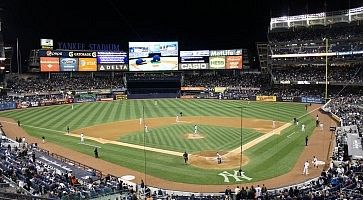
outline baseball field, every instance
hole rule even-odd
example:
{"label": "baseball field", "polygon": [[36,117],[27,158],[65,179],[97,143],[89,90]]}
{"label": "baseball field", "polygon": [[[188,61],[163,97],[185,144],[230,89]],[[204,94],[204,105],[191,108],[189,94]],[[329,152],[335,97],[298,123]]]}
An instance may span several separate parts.
{"label": "baseball field", "polygon": [[[247,183],[269,179],[287,173],[292,169],[305,146],[304,139],[306,135],[311,135],[315,127],[315,119],[305,111],[304,104],[288,103],[235,101],[166,99],[168,100],[127,100],[107,102],[84,103],[80,104],[43,107],[1,112],[0,116],[20,120],[23,128],[32,136],[39,138],[44,136],[47,141],[92,156],[94,148],[98,146],[100,159],[137,171],[167,180],[176,182],[209,185],[229,184],[237,181]],[[301,132],[301,126],[292,125],[293,117],[299,118],[299,124],[306,124],[306,132]],[[185,151],[189,153],[189,160],[187,166],[184,162],[182,155]],[[216,156],[217,151],[222,155],[222,163],[217,165]],[[80,133],[85,135],[85,144],[80,143]],[[242,176],[234,174],[242,167]],[[67,126],[70,126],[70,134],[66,134]],[[182,114],[177,123],[176,116]],[[198,128],[194,135],[195,124]]]}

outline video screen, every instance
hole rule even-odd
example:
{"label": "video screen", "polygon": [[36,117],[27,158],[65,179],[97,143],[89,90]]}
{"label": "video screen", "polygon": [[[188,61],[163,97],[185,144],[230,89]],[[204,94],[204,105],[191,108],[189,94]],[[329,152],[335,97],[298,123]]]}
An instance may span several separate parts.
{"label": "video screen", "polygon": [[178,70],[178,42],[129,42],[129,71],[161,71]]}

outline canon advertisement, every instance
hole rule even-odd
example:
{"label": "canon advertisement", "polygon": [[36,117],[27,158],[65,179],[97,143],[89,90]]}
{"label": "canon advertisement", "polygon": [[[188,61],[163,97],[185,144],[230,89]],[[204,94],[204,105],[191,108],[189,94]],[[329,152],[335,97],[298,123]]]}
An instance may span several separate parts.
{"label": "canon advertisement", "polygon": [[98,52],[97,55],[97,61],[98,65],[97,67],[98,71],[127,71],[128,69],[128,64],[127,66],[128,61],[127,54],[126,52]]}
{"label": "canon advertisement", "polygon": [[209,50],[201,50],[199,51],[180,51],[180,57],[179,70],[192,70],[209,69]]}
{"label": "canon advertisement", "polygon": [[178,70],[178,42],[129,42],[129,71],[157,71],[174,70]]}

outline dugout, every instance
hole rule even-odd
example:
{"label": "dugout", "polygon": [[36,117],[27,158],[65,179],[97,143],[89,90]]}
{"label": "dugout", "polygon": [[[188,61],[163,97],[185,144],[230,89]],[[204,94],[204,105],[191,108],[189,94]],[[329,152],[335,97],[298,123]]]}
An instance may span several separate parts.
{"label": "dugout", "polygon": [[127,96],[128,99],[137,99],[158,98],[176,98],[180,96],[181,82],[181,75],[173,73],[137,73],[133,74],[126,74]]}

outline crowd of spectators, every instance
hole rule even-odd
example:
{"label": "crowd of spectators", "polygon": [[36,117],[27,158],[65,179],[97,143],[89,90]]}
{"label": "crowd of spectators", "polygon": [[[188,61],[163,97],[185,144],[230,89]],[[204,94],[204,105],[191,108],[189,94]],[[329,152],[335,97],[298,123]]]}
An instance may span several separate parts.
{"label": "crowd of spectators", "polygon": [[[307,66],[293,66],[280,69],[275,69],[272,71],[274,80],[279,82],[282,81],[302,81],[321,82],[325,82],[325,67]],[[328,81],[331,82],[340,83],[363,84],[363,74],[362,65],[354,65],[352,66],[339,66],[329,67],[328,72]]]}
{"label": "crowd of spectators", "polygon": [[330,106],[331,112],[333,113],[342,119],[342,125],[344,126],[357,125],[358,129],[362,134],[363,130],[363,96],[351,95],[347,96],[343,96],[332,99],[332,100],[329,106]]}
{"label": "crowd of spectators", "polygon": [[363,26],[359,25],[345,25],[347,26],[316,28],[318,27],[301,28],[297,29],[293,29],[281,31],[270,31],[268,35],[270,43],[275,43],[284,42],[291,43],[305,41],[321,41],[325,38],[333,39],[338,40],[348,40],[357,39],[361,37],[363,32]]}
{"label": "crowd of spectators", "polygon": [[244,74],[232,75],[211,75],[213,74],[207,75],[199,75],[201,74],[193,75],[185,75],[184,78],[183,86],[190,87],[204,87],[208,88],[221,87],[244,87],[244,88],[248,87],[259,88],[263,87],[266,82],[266,78],[260,73],[242,73]]}
{"label": "crowd of spectators", "polygon": [[18,146],[13,147],[9,145],[7,146],[2,145],[0,149],[0,177],[5,177],[16,184],[18,189],[17,192],[42,197],[54,199],[62,199],[67,198],[75,199],[95,197],[117,192],[118,193],[124,191],[132,193],[133,188],[117,178],[109,175],[103,178],[94,179],[95,175],[96,174],[90,175],[88,179],[84,179],[69,172],[67,173],[57,170],[47,163],[42,160],[35,157],[35,151],[39,151],[38,150],[35,144],[28,145],[19,140]]}
{"label": "crowd of spectators", "polygon": [[6,85],[10,92],[19,93],[41,93],[57,91],[87,90],[98,89],[109,89],[124,88],[123,79],[119,77],[111,79],[112,78],[90,78],[86,78],[53,78],[49,79],[39,78],[26,78],[28,79],[16,78],[8,79]]}

